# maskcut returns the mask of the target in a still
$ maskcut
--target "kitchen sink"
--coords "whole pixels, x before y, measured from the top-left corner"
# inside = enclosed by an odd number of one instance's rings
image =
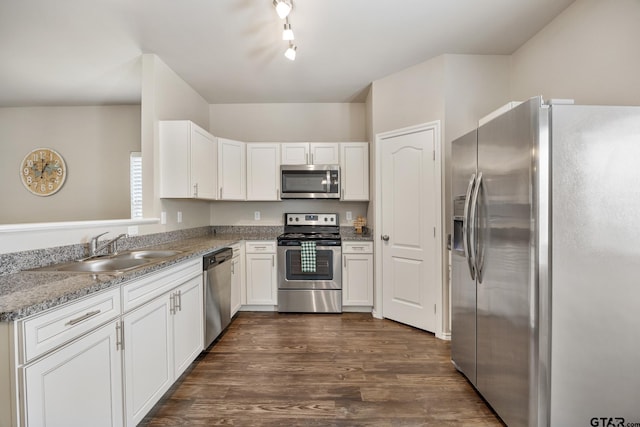
[[[130,250],[132,251],[123,252],[118,254],[113,257],[115,259],[150,259],[165,258],[177,255],[181,253],[181,251],[171,250]]]
[[[164,259],[180,254],[182,251],[166,250],[132,250],[109,256],[90,258],[71,262],[51,265],[34,269],[31,271],[48,271],[71,272],[99,274],[116,274],[125,272],[156,263],[160,262]]]

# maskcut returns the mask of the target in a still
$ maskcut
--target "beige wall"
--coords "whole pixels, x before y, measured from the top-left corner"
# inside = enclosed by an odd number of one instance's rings
[[[364,103],[323,103],[315,104],[282,103],[278,104],[210,104],[210,132],[217,136],[248,142],[321,142],[366,141],[366,107]],[[351,211],[354,218],[359,215],[365,216],[367,212],[367,202],[343,202],[320,200],[292,200],[280,202],[227,202],[217,201],[211,203],[211,225],[282,225],[284,212],[337,212],[343,225],[349,224],[346,220],[346,212]],[[254,211],[260,211],[261,220],[254,220]]]
[[[213,104],[209,106],[209,130],[216,136],[248,142],[299,142],[366,141],[365,104],[361,103],[268,103],[264,104]]]
[[[442,276],[444,280],[442,292],[443,298],[441,305],[443,332],[449,332],[448,323],[448,259],[446,245],[446,237],[450,230],[450,164],[451,140],[474,128],[479,118],[494,110],[509,100],[509,66],[510,60],[508,56],[478,55],[443,55],[373,82],[371,95],[372,129],[374,135],[380,133],[429,122],[441,121],[441,139],[442,183],[443,187],[442,196]],[[370,222],[375,222],[375,212],[370,208],[369,213]]]
[[[162,211],[167,213],[167,225],[143,226],[142,233],[157,232],[196,227],[209,225],[210,213],[209,202],[189,200],[164,200],[157,197],[159,193],[159,139],[158,120],[185,119],[191,120],[205,129],[209,127],[209,105],[200,95],[154,54],[144,54],[143,59],[142,109],[143,194],[144,216],[160,218]],[[177,223],[177,212],[182,212],[183,223]]]
[[[3,202],[3,207],[0,211],[0,224],[130,218],[129,152],[140,151],[140,105],[135,105],[115,106],[39,107],[0,108],[0,198]],[[57,193],[47,197],[35,196],[25,189],[18,174],[19,166],[28,152],[39,147],[53,148],[64,158],[68,171],[65,183]]]
[[[422,123],[444,119],[444,56],[440,56],[372,82],[372,130],[374,139],[376,134]]]
[[[640,105],[640,51],[638,45],[640,38],[640,0],[577,0],[547,26],[512,55],[511,75],[512,79],[511,94],[513,99],[520,100],[539,95],[545,98],[570,98],[581,104]]]

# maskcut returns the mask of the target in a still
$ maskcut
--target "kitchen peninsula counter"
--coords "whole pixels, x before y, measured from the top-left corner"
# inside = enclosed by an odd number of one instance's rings
[[[177,250],[181,253],[143,267],[117,274],[99,274],[53,271],[22,271],[0,276],[0,321],[8,322],[17,320],[106,289],[114,287],[131,280],[183,261],[200,258],[205,254],[243,240],[276,240],[279,230],[257,233],[245,232],[207,234],[203,236],[181,239],[143,247],[132,247],[128,249]]]

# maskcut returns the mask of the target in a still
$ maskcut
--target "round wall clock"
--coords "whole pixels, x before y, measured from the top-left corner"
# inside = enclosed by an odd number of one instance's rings
[[[53,150],[48,148],[37,148],[26,155],[20,167],[20,174],[22,182],[27,189],[32,193],[39,196],[48,196],[53,194],[60,190],[66,178],[67,170],[64,160],[60,154]]]

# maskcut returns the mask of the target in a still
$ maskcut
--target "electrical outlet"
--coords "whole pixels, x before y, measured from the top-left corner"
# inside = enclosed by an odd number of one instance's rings
[[[181,211],[178,211],[177,214],[177,221],[178,223],[182,223],[183,219],[183,216]]]
[[[166,211],[162,211],[161,214],[161,220],[160,218],[161,224],[166,224],[167,222],[167,216]]]
[[[255,211],[254,214],[254,220],[256,220],[256,221],[261,219],[261,215],[260,211]]]
[[[351,221],[353,219],[352,217],[352,213],[351,211],[347,211],[346,214],[346,219],[347,221]]]

